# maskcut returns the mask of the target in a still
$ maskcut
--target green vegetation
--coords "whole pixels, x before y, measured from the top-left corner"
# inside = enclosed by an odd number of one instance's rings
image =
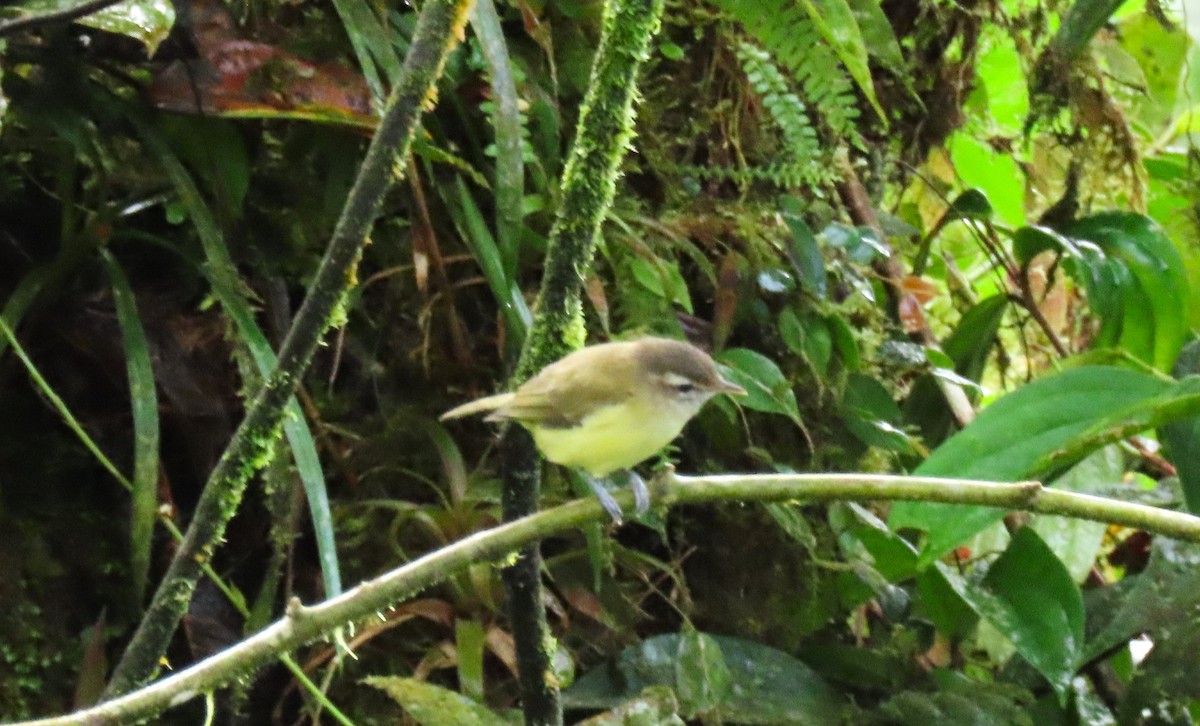
[[[166,661],[173,672],[268,629],[285,645],[251,649],[214,692],[156,714],[158,723],[196,723],[205,717],[353,724],[631,723],[868,724],[1190,724],[1200,715],[1192,663],[1200,635],[1200,544],[1189,542],[1200,514],[1200,30],[1181,3],[817,0],[597,0],[416,3],[131,0],[101,8],[75,0],[25,0],[0,7],[0,526],[0,722],[66,713],[139,688]],[[815,482],[808,500],[787,499],[789,480],[668,477],[652,486],[666,503],[617,529],[590,502],[471,541],[465,538],[587,494],[571,472],[539,465],[528,438],[476,421],[438,423],[440,411],[514,384],[579,344],[652,333],[686,338],[708,350],[749,396],[712,401],[644,477],[673,464],[681,474],[853,472],[911,478],[854,480],[877,499],[843,501]],[[961,495],[930,477],[1044,484]],[[412,569],[364,589],[350,589],[409,562]]]

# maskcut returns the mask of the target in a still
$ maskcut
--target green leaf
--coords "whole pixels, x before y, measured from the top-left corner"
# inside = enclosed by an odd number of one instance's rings
[[[169,0],[127,0],[78,19],[76,22],[108,32],[129,36],[146,45],[147,56],[153,56],[159,44],[168,37],[177,17],[173,5]],[[52,6],[57,9],[78,4],[52,0],[50,2],[37,4]]]
[[[511,266],[491,233],[483,215],[461,176],[455,175],[452,188],[445,184],[440,184],[439,189],[449,209],[455,225],[476,261],[480,266],[505,320],[510,344],[518,348],[532,322],[532,315],[521,291],[515,280],[510,278],[506,272]]]
[[[1028,83],[1023,66],[1022,55],[1015,47],[1008,32],[998,25],[984,29],[985,37],[992,36],[980,46],[983,48],[977,57],[976,70],[978,77],[976,92],[986,99],[987,110],[999,134],[1014,137],[1021,133],[1029,108]]]
[[[834,346],[838,353],[846,370],[851,371],[857,371],[861,366],[860,356],[856,340],[848,322],[842,316],[832,315],[826,318],[832,337]]]
[[[1175,541],[1167,538],[1155,538],[1148,565],[1143,572],[1128,576],[1112,585],[1087,592],[1086,600],[1088,637],[1084,655],[1085,662],[1094,659],[1140,634],[1146,633],[1155,641],[1163,640],[1183,622],[1191,623],[1200,605],[1200,545]]]
[[[196,230],[206,257],[202,270],[212,286],[214,295],[220,301],[222,310],[233,322],[259,373],[265,378],[276,368],[276,359],[274,350],[254,318],[220,228],[191,176],[157,131],[138,116],[130,114],[129,118],[170,179]],[[293,396],[287,404],[282,424],[304,489],[312,521],[326,595],[332,597],[341,593],[341,582],[332,517],[324,475],[314,440],[298,401]]]
[[[877,114],[884,128],[888,128],[888,117],[878,102],[870,72],[866,47],[855,16],[846,0],[800,0],[800,4],[807,12],[824,39],[829,43]]]
[[[383,691],[403,708],[408,716],[423,726],[445,726],[450,723],[459,726],[506,726],[520,723],[519,720],[497,714],[471,699],[444,688],[410,678],[383,676],[366,677],[362,682]]]
[[[747,395],[738,399],[738,403],[752,410],[788,416],[799,425],[800,417],[795,394],[783,373],[775,362],[755,351],[747,349],[728,349],[717,356],[718,361],[726,366],[724,374],[729,380],[740,385],[747,391]]]
[[[1093,243],[1103,254],[1103,259],[1089,254],[1075,258],[1077,264],[1095,268],[1085,278],[1091,303],[1093,296],[1099,296],[1098,312],[1107,317],[1115,336],[1114,342],[1160,370],[1170,370],[1187,334],[1191,295],[1182,256],[1156,222],[1143,215],[1121,212],[1106,212],[1078,220],[1063,232],[1068,236]],[[1108,309],[1110,297],[1116,301],[1115,310]]]
[[[956,171],[966,186],[980,190],[986,196],[995,212],[1007,223],[1013,226],[1021,225],[1025,221],[1024,202],[1024,176],[1017,167],[1011,155],[1000,152],[964,132],[958,132],[949,139],[947,146]]]
[[[688,630],[683,633],[679,640],[675,670],[676,689],[683,715],[689,719],[716,708],[727,700],[732,690],[730,671],[725,661],[719,645],[711,636],[694,630]]]
[[[495,191],[496,230],[503,256],[507,265],[506,273],[509,279],[515,279],[523,229],[522,214],[524,187],[523,126],[512,63],[498,14],[492,0],[476,0],[470,14],[470,21],[487,64],[494,103],[492,105],[492,127],[496,138]]]
[[[1107,366],[1082,366],[1032,382],[1003,397],[981,412],[975,421],[936,449],[914,472],[919,475],[1007,481],[1048,477],[1060,472],[1095,449],[1136,432],[1200,412],[1200,378],[1193,377],[1175,384],[1142,372]],[[1002,518],[1004,513],[996,509],[947,505],[925,502],[898,502],[891,510],[889,524],[893,529],[916,528],[930,533],[920,558],[923,567],[989,524]]]
[[[803,218],[804,205],[797,197],[786,196],[781,198],[779,203],[782,217],[792,234],[792,241],[788,248],[788,255],[795,270],[806,289],[822,299],[827,296],[827,280],[824,262],[817,239]]]
[[[1162,428],[1161,435],[1167,446],[1178,475],[1188,510],[1194,514],[1200,514],[1200,416],[1168,424]],[[1175,363],[1172,373],[1178,378],[1200,374],[1200,340],[1194,340],[1184,347]]]
[[[955,198],[951,204],[949,211],[952,215],[962,218],[985,220],[990,219],[994,213],[991,205],[986,195],[978,189],[968,189]]]
[[[676,61],[683,60],[685,56],[685,52],[683,48],[673,43],[668,42],[664,42],[659,44],[659,49],[663,56],[671,60]]]
[[[159,465],[159,441],[160,433],[157,394],[149,347],[137,308],[134,294],[120,265],[108,250],[101,248],[101,256],[112,287],[115,307],[123,341],[132,412],[134,435],[131,528],[131,572],[137,603],[141,604],[148,582],[154,527],[157,516]]]
[[[977,584],[967,582],[948,567],[942,568],[950,582],[975,611],[1011,640],[1018,652],[1046,678],[1059,696],[1060,702],[1065,702],[1071,690],[1071,679],[1081,661],[1084,639],[1084,609],[1080,591],[1060,560],[1031,528],[1025,527],[1018,531],[1007,549],[988,569],[986,576]]]
[[[361,71],[376,101],[381,101],[387,96],[386,87],[395,84],[400,77],[402,62],[390,38],[396,30],[386,27],[386,22],[378,17],[370,4],[364,0],[333,0],[333,5],[348,35]]]
[[[848,4],[853,14],[862,37],[866,51],[878,60],[881,65],[890,69],[895,75],[904,76],[902,69],[906,67],[905,60],[891,23],[877,0],[849,0]]]
[[[786,653],[754,642],[732,637],[712,635],[707,637],[719,648],[727,667],[730,688],[728,697],[710,713],[713,717],[741,724],[788,724],[798,726],[831,726],[843,724],[849,705],[845,697],[804,664]],[[623,651],[613,665],[592,670],[563,692],[563,704],[570,708],[610,708],[642,692],[647,686],[664,685],[679,690],[676,664],[683,635],[666,634],[650,638]]]
[[[485,646],[484,628],[480,622],[465,618],[458,618],[455,623],[455,646],[459,687],[464,695],[476,701],[482,702],[484,695],[484,681],[483,662]]]
[[[878,707],[877,711],[884,718],[878,723],[885,723],[889,726],[928,726],[946,724],[981,726],[1030,726],[1032,722],[1025,707],[1034,699],[1029,692],[1011,684],[979,681],[963,678],[964,683],[932,692],[906,691],[893,696]]]
[[[908,437],[900,427],[901,411],[888,391],[877,379],[857,371],[849,376],[845,390],[842,418],[851,432],[865,444],[899,452],[908,453],[913,450]]]
[[[833,338],[824,318],[808,315],[801,318],[792,307],[786,307],[779,315],[779,330],[781,338],[791,351],[805,360],[813,369],[819,378],[825,377],[833,351]]]
[[[1087,46],[1097,32],[1125,0],[1075,0],[1064,13],[1058,30],[1051,40],[1050,46],[1055,51],[1052,57],[1063,59],[1055,62],[1071,61]],[[1042,62],[1050,62],[1047,58]]]
[[[1063,562],[1075,582],[1082,583],[1092,570],[1107,527],[1104,523],[1074,518],[1038,514],[1034,516],[1030,525]],[[1122,482],[1125,473],[1124,458],[1116,445],[1109,445],[1095,452],[1074,466],[1055,482],[1056,487],[1071,491],[1102,495]]]

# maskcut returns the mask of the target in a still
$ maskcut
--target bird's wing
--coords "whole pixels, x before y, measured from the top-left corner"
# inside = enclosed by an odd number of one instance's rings
[[[584,361],[576,360],[571,367],[552,364],[517,389],[511,399],[488,416],[489,421],[509,419],[555,428],[570,428],[580,425],[584,418],[598,409],[625,401],[633,392],[629,383],[635,372],[631,367],[638,364],[631,358],[605,356],[602,364],[587,360],[590,349],[585,349],[576,354],[585,356]]]

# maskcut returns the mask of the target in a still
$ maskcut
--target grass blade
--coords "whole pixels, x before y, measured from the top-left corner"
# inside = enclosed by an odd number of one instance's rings
[[[99,463],[126,489],[132,490],[133,485],[101,450],[70,411],[63,401],[40,373],[16,338],[12,330],[1,316],[0,318],[0,334],[24,366],[36,386],[60,414],[64,422],[76,435],[87,449],[94,455]]]
[[[471,25],[480,43],[488,68],[493,94],[492,124],[495,135],[496,163],[495,179],[496,229],[506,274],[509,279],[515,279],[522,231],[522,211],[524,192],[524,171],[522,141],[522,123],[517,92],[507,47],[493,0],[477,0],[470,16]]]
[[[378,102],[386,96],[383,80],[390,84],[394,83],[400,74],[402,61],[388,35],[388,31],[365,0],[333,0],[334,6],[350,40],[361,69],[374,98]],[[384,79],[380,79],[380,70],[384,75]]]
[[[532,320],[531,313],[518,286],[506,273],[507,266],[502,253],[461,176],[455,175],[453,190],[439,184],[439,189],[452,215],[455,224],[481,269],[497,301],[515,346],[519,347]]]
[[[124,271],[110,252],[102,248],[100,252],[111,284],[116,312],[122,335],[130,394],[134,439],[130,540],[131,571],[137,603],[141,603],[148,584],[152,540],[157,508],[157,486],[159,471],[159,441],[160,435],[157,394],[149,347],[137,308],[135,298]]]
[[[260,374],[265,378],[274,370],[276,362],[275,353],[255,319],[245,296],[233,262],[228,253],[222,233],[190,174],[156,131],[144,120],[130,115],[141,135],[170,178],[198,233],[206,262],[203,269],[224,312],[234,323]],[[308,501],[327,598],[339,595],[342,589],[332,517],[324,478],[314,440],[300,406],[294,397],[289,400],[283,425]]]

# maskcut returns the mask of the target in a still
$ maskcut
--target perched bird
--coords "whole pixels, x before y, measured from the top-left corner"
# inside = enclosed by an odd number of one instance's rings
[[[663,449],[712,396],[722,393],[745,395],[746,390],[722,377],[710,355],[685,342],[648,336],[636,340],[595,345],[574,352],[548,366],[512,392],[493,395],[463,404],[441,415],[442,421],[484,412],[488,421],[516,421],[530,431],[538,448],[548,461],[583,470],[587,481],[615,522],[621,520],[621,509],[599,479],[621,470],[627,470]],[[639,514],[649,508],[649,494],[641,478],[629,471]]]

